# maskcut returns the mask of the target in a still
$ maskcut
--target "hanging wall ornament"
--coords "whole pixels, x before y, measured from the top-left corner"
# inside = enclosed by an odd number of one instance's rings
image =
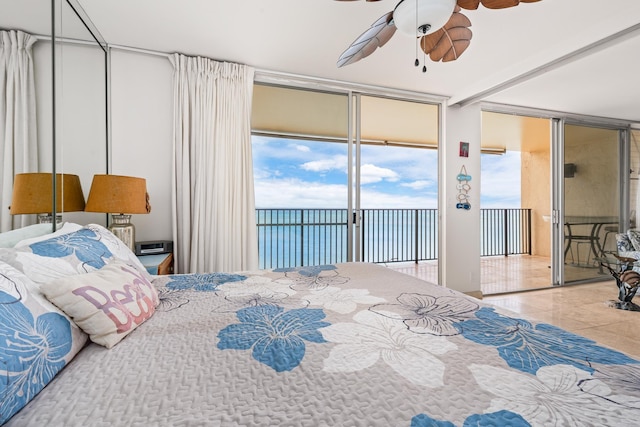
[[[471,176],[467,174],[466,167],[463,165],[457,177],[458,184],[457,185],[458,190],[456,208],[459,209],[470,210],[471,206],[469,199],[469,193],[471,188],[469,183],[471,180]]]

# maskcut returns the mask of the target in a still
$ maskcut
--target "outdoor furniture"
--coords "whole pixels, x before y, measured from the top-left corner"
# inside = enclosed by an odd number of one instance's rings
[[[603,247],[600,243],[600,231],[603,226],[609,224],[617,224],[620,219],[616,216],[565,216],[565,249],[564,254],[566,263],[567,254],[571,251],[572,263],[577,266],[588,267],[596,267],[596,258],[603,255]],[[580,244],[588,244],[587,255],[583,263],[581,262],[580,255]],[[577,234],[575,230],[577,226],[587,226],[588,230],[588,234]],[[573,244],[576,243],[576,258],[573,257]],[[593,258],[593,262],[589,260]]]

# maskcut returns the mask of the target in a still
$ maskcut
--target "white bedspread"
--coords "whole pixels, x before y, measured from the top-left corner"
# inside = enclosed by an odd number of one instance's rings
[[[159,276],[154,282],[162,294],[157,313],[111,350],[90,343],[30,404],[12,418],[6,426],[414,426],[510,425],[515,426],[637,425],[640,418],[640,363],[627,356],[550,325],[530,323],[467,296],[375,265],[357,263],[237,274]]]

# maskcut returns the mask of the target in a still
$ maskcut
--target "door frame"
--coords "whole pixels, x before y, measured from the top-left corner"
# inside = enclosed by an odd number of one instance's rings
[[[551,119],[551,134],[552,154],[551,158],[552,184],[551,194],[552,200],[552,258],[551,262],[553,286],[563,286],[567,285],[564,267],[565,263],[564,247],[565,199],[564,171],[565,155],[564,147],[565,139],[565,126],[570,125],[606,129],[618,132],[618,202],[619,230],[626,232],[630,224],[630,174],[624,171],[630,171],[630,124],[612,120],[598,120],[589,118],[561,117]],[[572,281],[571,284],[585,283],[602,280],[601,278],[593,278],[584,280]]]

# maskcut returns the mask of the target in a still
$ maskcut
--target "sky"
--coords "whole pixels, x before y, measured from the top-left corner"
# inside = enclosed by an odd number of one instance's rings
[[[347,208],[347,154],[347,144],[253,136],[254,181],[255,181],[256,208]],[[384,208],[437,208],[437,189],[438,185],[437,150],[387,146],[362,145],[361,188],[361,203],[363,209]],[[509,152],[504,155],[482,154],[481,166],[482,172],[481,208],[520,208],[520,152]],[[472,177],[471,188],[474,189]]]

